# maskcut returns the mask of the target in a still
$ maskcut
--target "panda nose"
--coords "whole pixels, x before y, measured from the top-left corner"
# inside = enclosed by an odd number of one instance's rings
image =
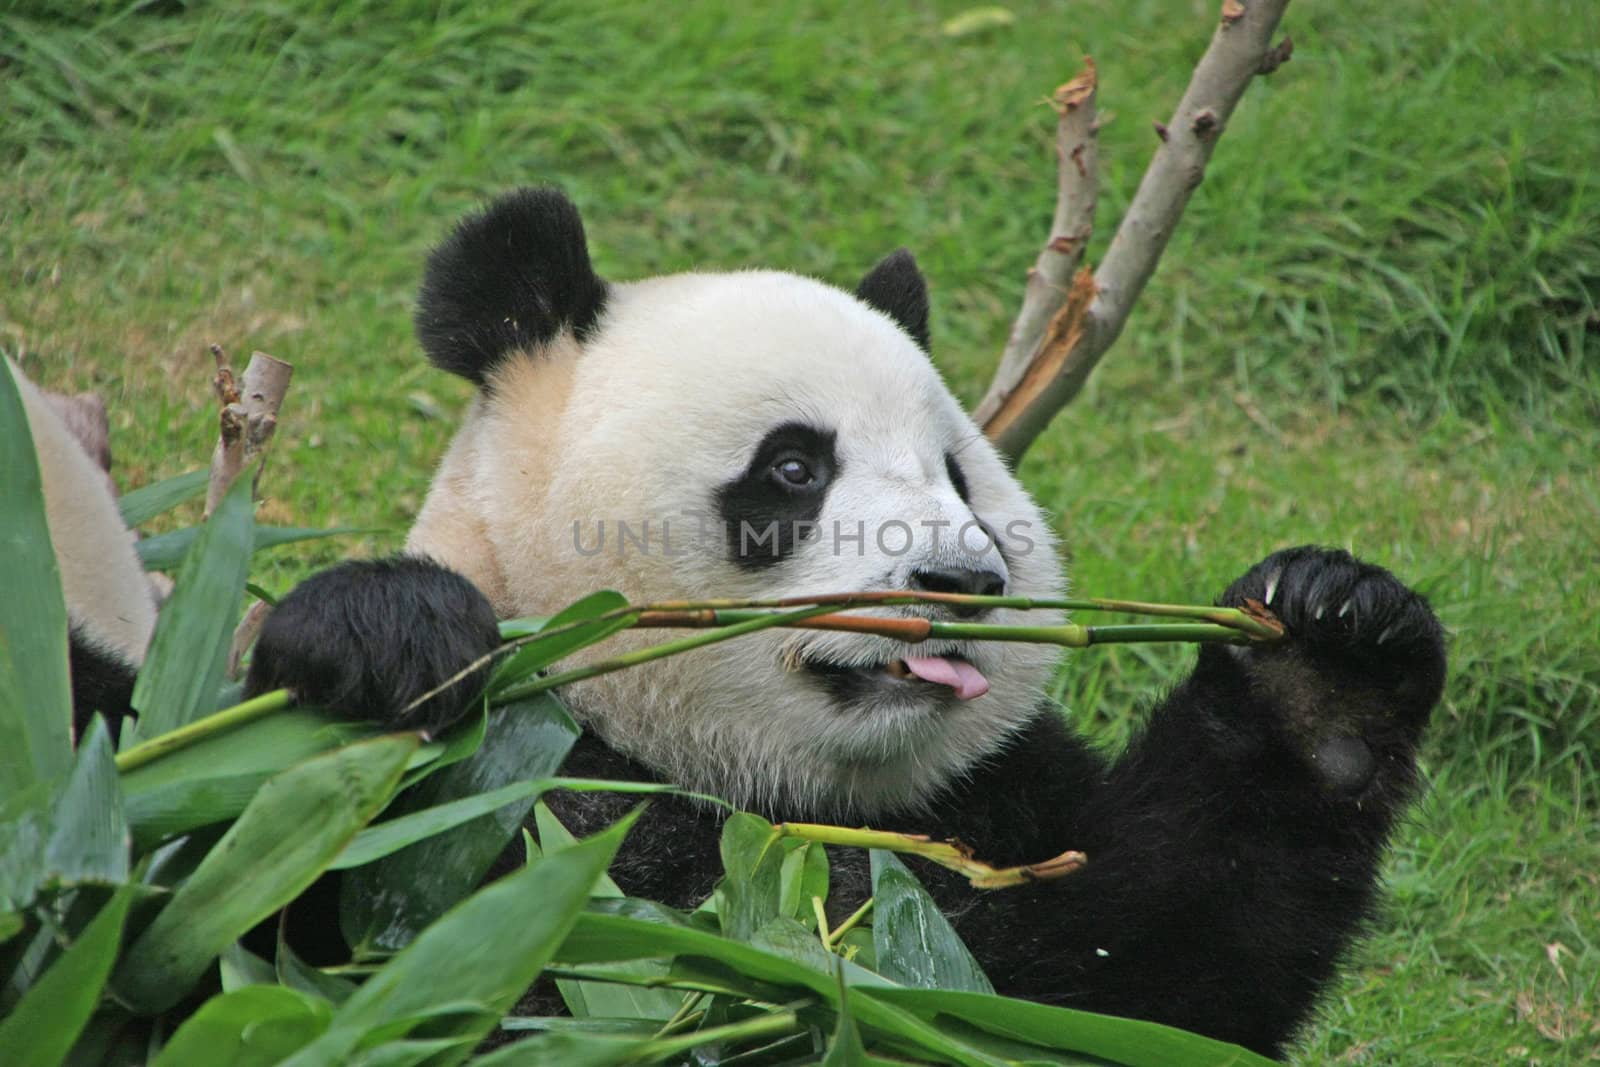
[[[910,582],[913,589],[930,592],[987,595],[999,595],[1005,593],[1005,578],[995,571],[965,568],[927,568],[914,571]],[[949,605],[950,609],[959,616],[968,617],[990,610],[982,607]]]

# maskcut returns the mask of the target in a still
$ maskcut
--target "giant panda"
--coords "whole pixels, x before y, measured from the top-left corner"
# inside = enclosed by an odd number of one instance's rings
[[[918,871],[1000,992],[1054,1004],[1169,1023],[1275,1055],[1290,1041],[1374,907],[1381,854],[1416,785],[1416,748],[1446,675],[1441,627],[1424,599],[1383,569],[1339,551],[1305,546],[1272,553],[1225,589],[1222,604],[1261,599],[1287,624],[1289,640],[1269,647],[1204,646],[1189,677],[1159,699],[1140,734],[1114,758],[1077,736],[1043,694],[1055,657],[1037,646],[948,642],[924,648],[848,633],[770,632],[573,685],[562,694],[585,731],[566,768],[570,774],[676,782],[776,819],[856,823],[961,838],[992,863],[1018,864],[1081,848],[1089,863],[1070,878],[986,893],[935,867]],[[264,630],[247,681],[252,693],[287,684],[301,697],[362,716],[389,716],[495,645],[495,618],[546,614],[598,588],[616,588],[635,602],[891,588],[1057,596],[1064,576],[1047,520],[929,362],[927,285],[908,252],[889,255],[851,292],[781,272],[690,273],[617,284],[594,274],[578,212],[559,191],[516,190],[465,219],[428,259],[415,320],[428,359],[477,385],[477,395],[437,472],[401,558],[347,563],[307,580],[280,603]],[[627,893],[692,908],[718,877],[719,810],[679,797],[655,801],[612,872]],[[625,810],[627,798],[561,795],[555,811],[578,832],[597,830]],[[835,849],[832,903],[848,907],[869,890],[862,856]],[[419,707],[406,722],[435,729],[460,713],[473,693],[460,687]],[[905,607],[890,614],[939,616],[943,607]],[[994,609],[986,620],[1018,623],[1021,613]]]
[[[32,439],[43,490],[48,531],[59,569],[69,625],[69,661],[75,732],[81,733],[94,713],[104,714],[114,736],[122,718],[132,713],[131,700],[135,678],[152,636],[157,614],[157,594],[138,559],[132,536],[122,520],[108,473],[110,462],[103,405],[91,397],[64,397],[42,391],[7,357],[5,367],[16,384]]]

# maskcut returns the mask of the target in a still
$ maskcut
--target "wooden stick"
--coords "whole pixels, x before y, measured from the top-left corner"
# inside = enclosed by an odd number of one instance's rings
[[[277,416],[293,372],[293,365],[259,351],[253,352],[243,376],[236,379],[221,347],[215,344],[210,347],[218,368],[212,384],[222,405],[219,415],[219,440],[213,454],[204,515],[208,517],[245,466],[264,453],[275,431]],[[261,470],[259,465],[254,478],[259,481]]]
[[[1136,299],[1152,275],[1194,189],[1200,184],[1215,145],[1251,79],[1277,69],[1293,52],[1287,37],[1274,48],[1270,41],[1290,0],[1224,0],[1220,22],[1170,122],[1155,125],[1160,144],[1100,265],[1091,273],[1081,270],[1051,313],[1050,325],[1023,367],[1003,356],[996,378],[975,416],[989,438],[1015,462],[1050,421],[1074,397],[1122,331]],[[1045,302],[1030,277],[1030,287],[1012,339],[1020,349],[1026,342],[1025,324],[1036,320]],[[1063,197],[1081,195],[1068,173],[1059,182],[1057,217],[1063,215]]]
[[[222,406],[219,415],[219,438],[212,457],[204,515],[208,518],[245,466],[264,454],[274,434],[278,415],[293,373],[292,365],[260,351],[254,351],[242,377],[236,379],[220,344],[210,345],[217,369],[212,385]],[[226,677],[237,680],[241,672],[243,655],[256,638],[271,609],[265,602],[257,602],[248,610],[235,629],[227,660]],[[265,460],[256,467],[251,493],[255,495]]]
[[[1046,333],[1067,300],[1092,231],[1098,191],[1098,120],[1096,112],[1097,71],[1092,57],[1085,57],[1083,71],[1055,91],[1050,101],[1058,116],[1056,138],[1057,172],[1057,200],[1049,236],[1028,273],[1023,303],[1009,336],[991,387],[973,417],[986,427],[1014,393],[1038,355]]]

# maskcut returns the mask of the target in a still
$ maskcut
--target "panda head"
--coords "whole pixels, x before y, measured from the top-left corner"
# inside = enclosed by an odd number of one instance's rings
[[[1060,568],[1046,520],[945,386],[927,357],[927,287],[909,253],[896,252],[871,271],[853,294],[792,274],[763,271],[683,274],[621,284],[594,275],[576,208],[554,190],[520,190],[466,219],[429,259],[416,317],[419,336],[432,362],[479,385],[479,395],[442,464],[408,544],[474,579],[502,617],[547,614],[591,591],[612,587],[636,602],[916,588],[1054,596],[1061,593]],[[564,692],[576,716],[610,745],[680,783],[758,808],[775,804],[832,817],[914,811],[943,786],[1001,748],[1036,711],[1055,656],[1040,646],[945,642],[914,646],[867,635],[789,630],[758,634],[585,682]],[[592,657],[666,639],[662,631],[630,632],[589,652]],[[878,608],[881,614],[950,617],[946,608]],[[1022,614],[998,609],[984,621],[1022,622]]]

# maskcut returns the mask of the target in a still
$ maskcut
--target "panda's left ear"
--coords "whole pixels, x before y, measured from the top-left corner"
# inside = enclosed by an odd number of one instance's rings
[[[591,267],[583,225],[577,207],[557,188],[521,188],[502,195],[479,212],[468,215],[428,257],[415,315],[415,330],[429,360],[440,368],[483,386],[495,366],[515,354],[533,352],[567,330],[582,341],[594,328],[604,308],[608,289]]]
[[[929,326],[929,302],[926,282],[911,253],[902,247],[884,258],[862,279],[854,294],[863,302],[893,318],[925,352],[930,351]]]

